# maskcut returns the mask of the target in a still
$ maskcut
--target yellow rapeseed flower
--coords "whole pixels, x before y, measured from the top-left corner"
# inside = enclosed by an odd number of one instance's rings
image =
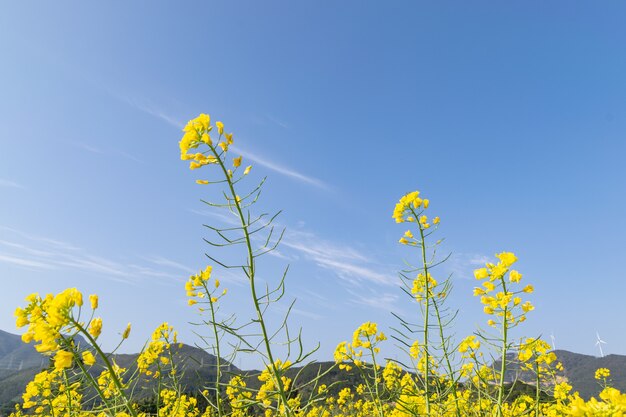
[[[516,283],[520,281],[522,278],[522,274],[515,270],[512,270],[509,275],[509,278],[510,282]]]
[[[488,272],[486,268],[475,269],[474,274],[475,278],[479,280],[482,279],[486,278],[489,276]]]
[[[34,339],[34,333],[30,332],[29,332],[22,334],[21,338],[24,343],[29,343],[33,341]]]
[[[55,369],[60,370],[65,369],[71,367],[73,358],[73,353],[61,350],[55,354],[54,361],[54,365]]]
[[[596,370],[595,375],[595,379],[599,380],[608,378],[610,375],[610,370],[606,368],[600,368]]]
[[[94,294],[93,294],[89,296],[89,297],[91,308],[94,310],[98,308],[98,295]]]
[[[212,272],[212,266],[210,265],[209,264],[201,274],[201,279],[205,282],[209,280]]]
[[[56,295],[49,294],[43,299],[37,294],[31,294],[26,299],[30,304],[24,309],[17,309],[15,313],[17,319],[15,324],[21,327],[28,324],[28,328],[25,335],[23,336],[23,340],[29,342],[34,340],[41,343],[35,345],[37,352],[52,352],[59,349],[58,339],[65,326],[69,325],[72,314],[72,310],[74,306],[81,306],[83,302],[82,295],[76,288],[69,288]]]
[[[99,337],[101,333],[102,329],[102,319],[98,317],[93,319],[89,327],[88,332],[95,338]]]
[[[85,364],[89,366],[92,366],[96,362],[95,358],[91,352],[89,351],[84,351],[82,354],[82,359]]]
[[[122,335],[123,340],[124,339],[127,339],[129,337],[131,330],[131,323],[128,323]]]
[[[475,335],[470,335],[465,338],[460,344],[458,350],[459,352],[464,353],[468,351],[469,350],[475,350],[479,348],[480,346],[480,342],[476,337]]]
[[[200,114],[193,122],[197,124],[201,129],[206,130],[204,131],[209,130],[210,126],[210,116],[206,114]]]
[[[507,268],[517,261],[517,257],[512,253],[508,252],[503,252],[495,255],[502,263]]]
[[[523,304],[522,305],[522,309],[525,313],[526,312],[534,310],[534,306],[528,301]]]
[[[19,308],[18,307],[15,311],[14,315],[16,318],[16,327],[20,328],[25,326],[29,323],[28,314],[26,310]]]

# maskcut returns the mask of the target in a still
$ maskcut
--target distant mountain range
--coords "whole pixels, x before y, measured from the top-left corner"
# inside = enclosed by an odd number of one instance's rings
[[[32,345],[23,343],[20,336],[8,333],[0,330],[0,416],[8,414],[16,402],[21,402],[21,396],[26,386],[38,372],[50,365],[50,358],[37,352]],[[215,371],[216,357],[198,348],[182,344],[182,347],[174,349],[174,357],[182,374],[181,383],[191,391],[195,391],[215,379]],[[146,378],[140,382],[139,389],[134,392],[134,397],[139,400],[153,396],[156,382],[151,378]],[[131,371],[135,370],[138,354],[116,354],[112,356],[116,364]],[[222,361],[224,365],[224,372],[238,374],[242,372],[230,363]],[[89,345],[82,339],[78,344],[88,349]],[[94,372],[100,372],[102,367],[94,366]]]
[[[555,350],[554,352],[563,366],[563,371],[557,373],[558,380],[563,380],[569,383],[573,387],[573,391],[577,391],[583,399],[587,399],[598,394],[600,390],[600,386],[597,380],[595,380],[595,371],[599,368],[608,368],[611,372],[610,382],[612,386],[626,393],[626,356],[613,354],[600,357],[575,353],[565,350]],[[527,371],[521,371],[519,366],[515,360],[515,354],[510,354],[507,366],[507,371],[505,375],[505,381],[512,382],[517,380],[528,384],[534,384],[534,375]],[[496,369],[500,368],[501,361],[497,360],[493,365]]]
[[[49,366],[49,358],[37,352],[32,345],[23,343],[20,336],[5,332],[0,330],[0,416],[9,414],[16,402],[21,402],[21,396],[27,383],[41,370]],[[600,358],[588,355],[579,354],[563,350],[554,351],[565,369],[558,375],[572,385],[574,391],[578,391],[583,398],[587,399],[598,394],[600,387],[594,376],[595,370],[602,367],[610,369],[612,385],[626,393],[626,355],[609,355]],[[181,382],[189,392],[196,392],[207,385],[207,381],[214,381],[216,357],[199,348],[183,345],[176,353],[177,361],[184,372]],[[330,371],[321,382],[326,384],[337,383],[334,390],[338,390],[346,386],[356,386],[360,382],[357,374],[341,371],[336,368]],[[332,367],[333,362],[320,362],[302,371],[300,367],[289,370],[289,374],[294,375],[300,371],[300,381],[310,381],[320,369],[324,371]],[[507,382],[520,381],[527,384],[533,384],[533,376],[519,370],[512,357],[506,376]],[[116,354],[113,359],[120,366],[131,370],[135,367],[138,354]],[[150,398],[154,392],[154,382],[149,378],[140,382],[141,388],[135,391],[135,398]],[[235,374],[254,374],[259,371],[243,371],[226,362],[227,378]],[[260,384],[251,376],[248,380],[251,387]],[[493,364],[499,368],[499,360]]]
[[[0,330],[0,378],[4,378],[7,375],[26,369],[36,367],[43,367],[47,362],[45,358],[34,350],[32,345],[28,345],[22,342],[21,337]]]

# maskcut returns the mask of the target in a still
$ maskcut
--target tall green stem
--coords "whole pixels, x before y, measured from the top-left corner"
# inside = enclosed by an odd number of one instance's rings
[[[102,350],[90,333],[79,323],[72,318],[70,318],[72,323],[89,341],[105,364],[110,376],[120,395],[123,398],[125,407],[133,417],[138,417],[137,413],[131,405],[129,400],[124,391],[124,387],[119,379],[111,362],[106,354]]]
[[[209,298],[210,308],[211,306],[211,317],[213,330],[215,339],[216,353],[216,369],[217,367],[216,376],[215,387],[216,403],[217,407],[218,417],[222,417],[222,407],[220,394],[221,370],[221,360],[220,343],[218,329],[215,320],[215,311],[214,304],[209,293],[208,289],[204,283],[205,289]]]
[[[382,407],[380,396],[379,387],[379,378],[378,365],[376,361],[375,352],[371,340],[369,340],[370,344],[370,352],[372,356],[373,369],[374,375],[374,399],[379,416],[380,417],[384,417]],[[363,379],[367,382],[367,377]]]
[[[81,360],[76,360],[76,363],[80,369],[82,373],[88,380],[92,386],[96,391],[108,409],[113,409],[104,395],[97,382],[85,367]],[[69,343],[65,337],[62,337],[65,345],[69,347]]]
[[[535,417],[539,417],[539,410],[540,390],[540,380],[541,382],[540,373],[540,369],[537,360],[535,360],[535,370],[536,378],[535,405]]]
[[[287,417],[291,417],[292,413],[289,407],[283,382],[281,376],[281,372],[277,367],[275,362],[270,344],[270,339],[265,322],[257,294],[255,276],[255,259],[252,247],[251,238],[246,220],[237,194],[235,191],[231,176],[213,145],[209,145],[220,166],[227,181],[232,201],[234,202],[244,235],[246,244],[248,261],[247,267],[251,293],[258,322],[260,326],[267,356],[272,373],[279,391],[280,398],[284,405]]]
[[[440,313],[438,304],[436,299],[433,299],[433,303],[438,324],[439,334],[441,340],[444,359],[445,359],[447,371],[451,381],[453,394],[455,398],[455,408],[457,417],[461,417],[461,414],[457,392],[457,388],[456,386],[457,382],[453,375],[454,375],[454,371],[451,364],[448,350],[443,330],[443,326]]]
[[[424,272],[425,288],[425,293],[424,332],[423,330],[424,338],[425,372],[424,378],[425,382],[425,399],[427,416],[431,416],[430,393],[430,382],[429,378],[430,368],[429,337],[429,317],[430,313],[429,309],[430,305],[430,283],[428,277],[428,266],[424,230],[418,220],[418,223],[420,232],[422,260]],[[419,217],[414,213],[416,219]]]
[[[502,417],[502,406],[504,398],[504,385],[506,368],[508,345],[508,319],[507,315],[508,311],[508,305],[503,309],[502,326],[501,364],[500,375],[498,387],[497,412],[498,417]],[[503,291],[506,297],[507,291],[506,284],[504,278],[505,277],[500,277]]]

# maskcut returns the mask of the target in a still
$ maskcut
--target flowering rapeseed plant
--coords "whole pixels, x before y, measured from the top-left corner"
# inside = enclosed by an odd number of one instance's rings
[[[179,372],[172,350],[178,343],[176,331],[167,323],[160,324],[131,368],[123,369],[99,345],[100,336],[105,329],[102,318],[94,316],[100,302],[97,295],[89,295],[89,306],[84,306],[82,293],[74,288],[43,297],[33,293],[26,298],[27,305],[15,311],[17,327],[27,327],[21,339],[52,359],[49,367],[38,373],[28,385],[12,417],[32,416],[77,417],[148,417],[140,412],[133,397],[140,376],[158,380],[156,416],[163,417],[230,417],[259,416],[319,417],[498,416],[626,416],[626,396],[610,385],[610,370],[601,367],[594,374],[602,389],[598,397],[585,402],[557,373],[563,369],[550,345],[537,337],[511,341],[509,330],[522,324],[534,307],[525,297],[535,290],[531,284],[522,285],[523,275],[512,267],[518,259],[512,252],[497,253],[497,261],[473,272],[480,284],[472,293],[479,298],[487,317],[487,331],[479,330],[457,342],[449,334],[455,314],[444,305],[452,287],[449,279],[436,279],[434,269],[444,261],[436,259],[435,250],[440,240],[431,245],[428,240],[441,224],[440,217],[426,214],[431,202],[416,191],[404,195],[393,209],[393,220],[410,226],[399,239],[399,243],[418,250],[418,265],[401,273],[404,292],[418,305],[419,325],[399,316],[400,324],[392,336],[408,356],[406,361],[386,359],[383,368],[379,348],[388,338],[375,322],[366,321],[354,331],[352,340],[339,343],[333,356],[340,371],[356,370],[363,382],[331,392],[335,387],[320,384],[321,370],[312,381],[299,382],[297,373],[288,374],[313,352],[303,352],[300,337],[289,338],[286,319],[271,330],[264,314],[269,304],[284,295],[284,273],[276,289],[263,292],[256,285],[257,258],[277,247],[281,236],[272,239],[274,217],[253,216],[250,208],[258,198],[263,181],[249,193],[238,194],[238,185],[251,171],[251,165],[242,170],[243,157],[226,158],[234,140],[221,121],[212,124],[209,115],[202,114],[187,124],[179,144],[182,157],[193,171],[213,164],[218,178],[195,180],[199,185],[223,185],[223,201],[206,204],[231,211],[238,219],[240,226],[226,229],[208,226],[219,239],[206,241],[214,247],[243,245],[246,261],[240,265],[229,265],[208,254],[213,263],[185,281],[188,304],[200,313],[211,332],[209,349],[216,355],[216,379],[199,393],[209,404],[203,411],[196,397],[182,392]],[[220,283],[218,267],[241,269],[248,280],[256,319],[241,325],[234,316],[218,321],[217,314],[227,292]],[[225,382],[221,346],[225,335],[237,341],[234,355],[241,351],[255,352],[265,363],[265,367],[256,377],[261,387],[254,389],[243,376],[235,375]],[[521,369],[535,375],[535,394],[509,398],[505,378],[509,353],[514,353]],[[285,329],[287,346],[297,345],[298,351],[293,360],[277,358],[273,348],[275,336]],[[489,348],[501,357],[499,370],[484,361]],[[241,329],[255,325],[261,340],[252,340]],[[268,231],[260,247],[254,245],[253,234]],[[130,323],[121,334],[121,343],[130,336]],[[307,397],[297,390],[306,386],[312,389]],[[550,400],[541,395],[542,390],[550,391]],[[82,347],[79,335],[89,342]]]
[[[274,228],[273,223],[278,213],[266,220],[265,215],[254,216],[250,208],[258,199],[264,181],[244,195],[237,191],[239,184],[251,171],[251,165],[240,172],[243,160],[242,156],[227,158],[230,147],[234,142],[233,133],[225,133],[224,124],[218,121],[212,126],[210,116],[201,114],[186,125],[180,143],[181,159],[190,161],[190,169],[195,170],[208,165],[215,165],[219,180],[198,179],[196,183],[203,185],[218,184],[224,187],[222,194],[224,201],[206,203],[211,206],[226,209],[236,216],[239,226],[232,228],[209,227],[217,237],[217,241],[205,240],[215,248],[240,245],[245,247],[246,262],[238,266],[227,265],[211,255],[206,254],[216,265],[211,265],[198,275],[191,276],[185,287],[190,305],[203,304],[201,312],[208,306],[209,318],[204,322],[212,328],[213,334],[214,351],[218,359],[216,380],[214,386],[216,411],[220,417],[223,413],[220,395],[221,377],[221,341],[225,334],[235,338],[245,351],[254,351],[262,357],[267,367],[259,377],[263,384],[256,397],[257,405],[263,407],[268,412],[275,411],[282,415],[291,416],[300,408],[299,401],[290,397],[290,389],[295,382],[285,378],[286,363],[277,358],[273,346],[280,331],[284,331],[286,340],[281,342],[291,352],[291,345],[298,347],[298,353],[292,364],[302,364],[312,352],[303,352],[300,334],[294,339],[290,337],[286,318],[279,324],[277,329],[270,331],[264,312],[270,304],[281,299],[284,293],[285,270],[276,288],[262,292],[258,286],[256,279],[258,258],[274,250],[282,238],[282,233],[277,237],[273,236]],[[214,266],[226,268],[241,268],[249,283],[250,297],[257,317],[249,323],[235,325],[235,317],[218,322],[216,316],[219,299],[226,294],[226,290],[218,293],[220,282],[216,278],[213,289],[208,284]],[[257,326],[261,339],[257,344],[239,331],[248,325]],[[260,247],[256,246],[253,237],[265,231],[266,235]]]

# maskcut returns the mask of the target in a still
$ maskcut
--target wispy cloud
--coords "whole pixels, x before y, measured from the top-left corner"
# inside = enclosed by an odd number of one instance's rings
[[[393,278],[389,275],[371,270],[367,267],[353,264],[344,260],[339,260],[326,257],[320,258],[319,257],[315,259],[319,266],[334,271],[338,276],[354,285],[358,285],[361,281],[365,280],[384,285],[391,285]]]
[[[313,233],[300,231],[287,231],[281,244],[300,253],[320,267],[333,272],[339,278],[353,286],[359,286],[363,281],[387,286],[396,284],[395,275],[388,266],[375,262],[372,257],[346,244],[329,241]]]
[[[220,227],[228,226],[230,228],[240,227],[240,221],[234,213],[229,214],[224,210],[220,212],[213,210],[203,210],[189,209],[188,211],[195,214],[211,218],[216,220],[220,223]],[[269,255],[288,261],[293,261],[294,259],[276,248],[268,253]],[[265,241],[266,238],[253,234],[252,239],[257,242]],[[216,227],[218,225],[212,225]]]
[[[0,178],[0,187],[13,188],[23,189],[24,187],[20,184],[16,182],[9,180]]]
[[[145,113],[160,119],[171,126],[181,130],[184,126],[184,122],[181,120],[166,113],[153,103],[147,99],[120,93],[110,89],[106,90],[114,97],[132,107]]]
[[[203,216],[210,217],[217,220],[226,225],[233,226],[239,226],[240,222],[236,216],[227,214],[225,210],[219,212],[215,210],[205,210],[189,209],[189,212],[199,215]]]
[[[364,282],[387,286],[397,284],[395,268],[378,262],[371,255],[344,243],[330,240],[322,237],[315,233],[302,230],[292,230],[287,227],[280,244],[281,251],[274,250],[268,254],[290,261],[304,259],[314,263],[319,267],[329,271],[346,283],[352,286],[358,286]],[[190,209],[189,211],[199,215],[210,217],[217,220],[221,223],[230,227],[240,225],[236,217],[228,215],[225,211],[219,212],[212,210],[198,210]],[[265,237],[257,234],[253,238],[258,242],[265,242]],[[280,230],[284,227],[275,222],[275,227]]]
[[[390,293],[386,292],[373,294],[374,293],[365,294],[358,292],[349,290],[348,292],[352,295],[351,301],[356,304],[365,305],[365,306],[383,310],[386,312],[393,311],[397,313],[399,308],[398,303],[399,295],[395,293]]]
[[[289,129],[289,124],[284,121],[278,118],[268,114],[263,115],[257,114],[251,117],[251,121],[257,124],[266,126],[271,124],[280,127],[284,129]]]
[[[325,316],[309,311],[303,310],[296,308],[292,308],[292,313],[298,315],[312,319],[317,320],[319,320],[325,318]]]
[[[113,153],[122,157],[138,163],[144,164],[145,162],[139,158],[135,156],[124,151],[116,150],[112,152]]]
[[[88,152],[104,155],[105,153],[104,151],[98,148],[88,144],[80,142],[74,142],[73,144],[77,147]]]
[[[150,257],[143,258],[156,265],[161,266],[169,267],[175,269],[191,274],[195,274],[197,272],[191,268],[178,262],[165,258],[161,256],[154,256]]]
[[[18,251],[40,257],[50,257],[54,255],[51,252],[34,249],[25,245],[14,242],[7,241],[3,239],[0,239],[0,245],[18,250]]]
[[[266,115],[267,119],[269,120],[276,125],[284,129],[289,129],[289,125],[285,122],[277,118],[270,115]]]
[[[128,283],[135,283],[139,280],[151,278],[162,278],[162,282],[170,282],[184,278],[180,271],[190,272],[190,270],[178,262],[157,256],[139,258],[129,262],[111,259],[90,253],[72,244],[55,239],[35,235],[4,226],[0,226],[6,238],[0,240],[0,263],[36,270],[75,270],[104,277],[111,280]]]
[[[43,244],[66,250],[76,251],[82,249],[66,242],[64,242],[56,239],[52,239],[47,237],[43,237],[24,232],[7,226],[0,225],[0,230],[4,230],[14,234],[31,241],[39,242]]]
[[[180,130],[184,127],[184,122],[178,118],[172,116],[150,101],[146,99],[132,96],[118,92],[108,87],[106,91],[112,96],[137,110],[150,115],[163,121],[169,125]],[[238,148],[232,145],[231,149],[253,162],[257,164],[280,174],[318,188],[329,189],[329,185],[318,179],[304,174],[263,157],[260,157],[252,153]],[[275,119],[271,121],[280,125],[287,129],[287,125]]]
[[[284,315],[289,311],[290,315],[297,315],[311,319],[316,320],[320,320],[326,318],[326,316],[320,314],[312,311],[306,310],[292,306],[290,310],[288,308],[285,304],[274,304],[273,308],[273,312],[276,314]]]
[[[390,266],[379,263],[369,254],[341,242],[335,242],[308,231],[300,230],[292,230],[287,227],[280,244],[281,251],[275,250],[268,254],[290,261],[298,260],[303,258],[314,263],[319,267],[332,272],[336,276],[352,286],[358,286],[363,282],[367,282],[382,285],[397,285],[396,274]],[[219,212],[212,210],[198,210],[190,209],[189,211],[199,215],[210,217],[229,227],[240,225],[236,217],[228,215],[225,211]],[[253,238],[258,242],[264,242],[267,237],[256,234]],[[275,227],[280,230],[284,227],[276,222]]]
[[[250,153],[233,146],[230,148],[248,159],[266,168],[283,175],[322,189],[329,189],[330,187],[322,181],[314,177],[308,176],[274,162]]]
[[[117,156],[125,158],[142,164],[145,162],[140,159],[124,151],[116,150],[104,150],[100,148],[93,146],[93,145],[81,142],[74,142],[73,145],[85,151],[96,154],[106,156]]]
[[[54,268],[51,265],[33,260],[23,258],[19,256],[16,256],[5,254],[0,253],[0,262],[5,263],[13,264],[15,265],[35,268],[52,269]]]
[[[473,270],[483,266],[492,259],[486,255],[475,253],[452,253],[449,259],[442,265],[448,274],[452,274],[454,278],[473,279]]]
[[[328,297],[318,293],[309,289],[304,289],[304,293],[306,293],[310,299],[315,299],[316,303],[319,302],[327,302],[329,301]]]

